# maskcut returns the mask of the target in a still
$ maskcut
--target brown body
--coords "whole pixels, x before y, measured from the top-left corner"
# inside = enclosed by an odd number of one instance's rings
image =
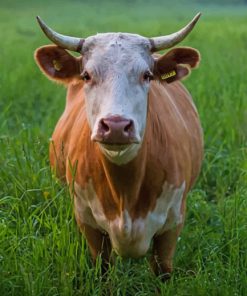
[[[156,82],[151,83],[149,94],[148,113],[146,130],[142,146],[136,158],[126,165],[118,166],[110,162],[100,151],[97,143],[90,141],[90,130],[86,118],[83,94],[83,82],[69,85],[68,90],[66,108],[56,127],[52,138],[53,142],[50,148],[50,158],[51,164],[56,170],[59,177],[71,184],[75,182],[80,185],[82,190],[86,188],[90,179],[107,219],[112,220],[121,215],[124,209],[127,209],[133,221],[140,217],[145,218],[148,213],[153,210],[162,191],[162,186],[166,182],[177,188],[184,182],[186,186],[183,197],[181,212],[184,220],[186,195],[192,186],[200,170],[203,152],[202,134],[197,112],[189,94],[180,82],[175,82],[171,84]],[[182,227],[182,223],[154,237],[154,256],[153,267],[155,271],[170,272],[177,238]],[[96,229],[80,221],[80,216],[77,210],[78,201],[75,208],[77,221],[81,229],[85,234],[94,258],[102,251],[107,261],[111,249],[108,237],[100,231],[100,226]],[[108,244],[107,251],[101,248],[103,240]],[[75,200],[80,197],[75,196]]]

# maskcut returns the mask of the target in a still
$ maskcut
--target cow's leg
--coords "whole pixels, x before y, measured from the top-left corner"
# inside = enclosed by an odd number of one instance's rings
[[[163,279],[164,280],[169,279],[173,268],[172,263],[178,237],[183,226],[184,225],[180,224],[179,225],[172,229],[166,231],[162,234],[160,235],[155,237],[153,243],[153,253],[150,262],[152,268],[154,272],[157,276],[162,275]]]
[[[109,237],[98,230],[93,228],[90,226],[86,224],[81,224],[80,227],[81,230],[84,234],[86,238],[94,263],[95,263],[98,256],[101,255],[102,261],[102,272],[104,273],[107,271],[110,260],[111,250],[112,250],[111,243]]]

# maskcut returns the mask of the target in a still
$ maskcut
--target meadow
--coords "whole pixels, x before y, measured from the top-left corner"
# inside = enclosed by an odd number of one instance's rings
[[[189,296],[212,295],[247,295],[247,160],[246,156],[247,132],[247,6],[206,6],[180,0],[176,6],[176,1],[101,1],[26,1],[0,1],[0,65],[1,69],[0,80],[0,296],[111,295],[176,295]],[[59,183],[49,168],[48,153],[49,138],[64,107],[66,89],[49,81],[40,73],[33,59],[33,52],[38,47],[50,43],[44,36],[36,23],[35,16],[39,15],[54,29],[65,34],[83,37],[102,32],[118,31],[138,33],[148,37],[171,33],[186,24],[199,10],[203,16],[191,35],[183,41],[182,45],[196,47],[202,54],[201,66],[184,82],[194,99],[200,115],[205,137],[205,157],[200,177],[188,197],[186,225],[178,241],[174,264],[174,272],[170,281],[164,284],[151,273],[147,258],[136,260],[116,258],[116,262],[103,277],[100,273],[100,258],[95,268],[91,263],[88,248],[75,223],[68,188]]]

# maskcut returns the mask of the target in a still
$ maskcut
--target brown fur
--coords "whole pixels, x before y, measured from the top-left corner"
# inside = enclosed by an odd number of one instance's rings
[[[158,58],[155,63],[154,73],[157,78],[162,81],[161,76],[166,73],[168,73],[174,70],[176,71],[176,76],[171,77],[166,80],[167,84],[187,77],[190,73],[190,68],[195,68],[199,65],[200,59],[200,53],[195,49],[188,47],[182,47],[180,48],[176,48],[169,51],[163,55]]]
[[[71,55],[65,50],[55,45],[48,45],[38,48],[35,52],[34,57],[37,64],[42,72],[50,79],[59,83],[65,84],[69,84],[74,80],[78,80],[81,70],[81,57],[77,58]],[[56,67],[56,64],[60,66]]]

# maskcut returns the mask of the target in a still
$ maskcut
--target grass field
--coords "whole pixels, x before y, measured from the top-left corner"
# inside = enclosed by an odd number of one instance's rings
[[[12,1],[0,2],[0,33],[1,37],[0,56],[1,73],[0,78],[0,295],[38,296],[71,295],[154,295],[159,287],[161,295],[186,295],[191,296],[210,295],[247,295],[247,161],[246,157],[247,121],[247,69],[246,65],[247,39],[247,8],[239,6],[231,7],[208,7],[182,4],[175,6],[176,2],[142,1],[109,2],[83,1]],[[205,135],[205,158],[200,178],[188,198],[188,207],[186,225],[178,242],[174,265],[175,270],[170,281],[163,285],[150,271],[147,259],[136,260],[123,260],[119,257],[104,278],[100,275],[98,262],[96,268],[92,266],[87,247],[76,226],[67,188],[62,186],[51,174],[48,159],[49,138],[65,104],[65,89],[48,81],[38,70],[33,59],[33,51],[38,47],[49,43],[36,24],[35,15],[39,15],[51,26],[59,32],[76,36],[87,36],[97,32],[120,31],[134,32],[148,36],[155,36],[172,32],[184,25],[199,9],[204,13],[195,30],[182,44],[199,49],[202,55],[201,67],[195,71],[185,83],[192,94],[199,111]]]

